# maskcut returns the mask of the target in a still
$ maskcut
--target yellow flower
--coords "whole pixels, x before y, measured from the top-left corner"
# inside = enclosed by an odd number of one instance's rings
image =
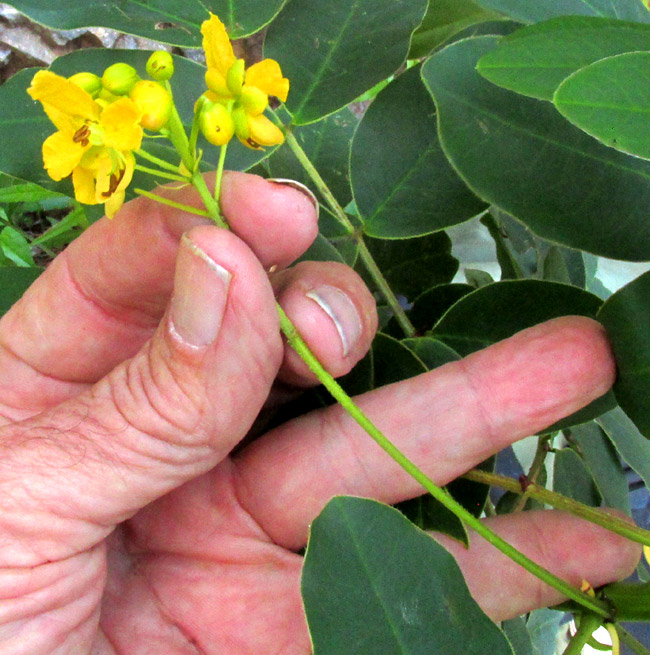
[[[270,146],[282,143],[284,139],[282,131],[262,113],[268,105],[268,96],[272,95],[284,102],[287,98],[290,84],[288,79],[283,77],[280,66],[275,60],[266,59],[246,69],[243,60],[236,58],[224,24],[212,13],[210,19],[203,22],[201,29],[208,70],[205,77],[209,91],[204,95],[213,103],[217,102],[225,106],[231,111],[236,135],[247,146],[258,150],[262,146]]]
[[[33,99],[41,102],[46,113],[58,130],[46,139],[42,149],[44,166],[51,178],[57,181],[71,175],[77,200],[86,204],[105,204],[107,216],[112,217],[124,201],[125,190],[132,178],[135,162],[132,151],[140,148],[143,132],[140,122],[141,112],[133,101],[127,98],[121,98],[109,104],[96,102],[90,94],[72,81],[48,71],[38,71],[34,77],[28,92]]]

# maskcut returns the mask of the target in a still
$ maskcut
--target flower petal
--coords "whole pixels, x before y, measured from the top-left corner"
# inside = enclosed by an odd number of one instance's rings
[[[143,136],[143,131],[140,125],[141,113],[136,104],[131,99],[123,98],[105,108],[101,115],[100,122],[102,129],[104,145],[123,151],[123,150],[139,150]]]
[[[236,60],[231,43],[224,25],[216,15],[211,14],[210,19],[203,22],[201,28],[201,32],[203,36],[203,46],[206,56],[206,61],[208,68],[217,70],[225,80],[229,69]]]
[[[60,130],[66,130],[74,132],[81,122],[86,119],[95,121],[99,118],[100,107],[87,92],[74,83],[50,71],[43,70],[36,73],[29,88],[28,92],[33,99],[42,102],[44,108],[50,119]]]
[[[277,126],[264,115],[255,116],[247,115],[248,120],[249,134],[248,139],[243,143],[250,147],[256,149],[260,146],[271,146],[281,144],[284,140],[284,134]]]
[[[72,172],[72,179],[75,193],[75,197],[80,203],[91,205],[98,204],[95,191],[95,180],[93,171],[78,165]]]
[[[89,147],[88,145],[84,146],[79,142],[73,141],[71,133],[63,132],[59,131],[48,137],[43,144],[42,149],[44,166],[52,180],[58,181],[70,175],[81,160],[85,152]]]
[[[268,95],[272,95],[285,102],[289,93],[290,83],[288,79],[283,77],[280,66],[274,59],[264,59],[250,67],[246,72],[245,84],[256,87]]]
[[[125,191],[118,191],[113,194],[104,204],[106,217],[110,219],[114,217],[117,212],[123,204],[125,199]]]

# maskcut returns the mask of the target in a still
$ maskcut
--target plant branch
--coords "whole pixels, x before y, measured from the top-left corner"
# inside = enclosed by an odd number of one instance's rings
[[[544,464],[548,451],[548,442],[550,438],[547,434],[542,436],[538,437],[536,450],[533,461],[526,477],[527,479],[527,484],[536,484],[538,478]],[[513,513],[521,511],[525,508],[527,500],[526,496],[522,494],[513,508]]]
[[[140,150],[135,151],[135,154],[162,168],[178,175],[179,173],[179,169],[178,165],[174,165],[164,160],[153,155],[142,149],[138,149]]]
[[[188,183],[189,182],[188,178],[183,177],[178,174],[174,174],[143,166],[136,164],[135,169],[152,175],[160,178],[172,180],[177,181],[184,183]]]
[[[533,484],[525,485],[525,492],[520,481],[504,476],[475,469],[463,475],[462,478],[492,486],[497,486],[515,493],[522,494],[523,498],[533,498],[549,505],[557,509],[563,510],[600,526],[638,543],[650,546],[650,531],[645,530],[617,516],[608,513],[598,508],[594,508],[540,486]]]
[[[313,182],[316,187],[331,209],[335,217],[357,243],[360,257],[380,292],[385,299],[406,336],[411,337],[415,336],[415,329],[376,263],[365,242],[362,234],[358,232],[318,171],[311,161],[291,130],[286,130],[286,142]],[[280,122],[276,115],[276,121]]]
[[[603,622],[601,617],[593,614],[585,614],[581,616],[579,626],[575,635],[571,640],[564,652],[563,655],[580,655],[584,647],[588,642],[594,632],[601,626]]]
[[[396,447],[369,419],[318,361],[279,305],[277,305],[281,328],[291,346],[315,374],[334,398],[386,453],[433,496],[479,535],[517,563],[555,589],[601,617],[609,617],[609,610],[605,603],[582,592],[531,560],[499,536],[452,498],[450,494],[438,486]]]

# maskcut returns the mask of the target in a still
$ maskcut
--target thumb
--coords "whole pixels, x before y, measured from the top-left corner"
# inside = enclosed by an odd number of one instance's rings
[[[201,226],[184,235],[179,249],[171,304],[156,333],[135,357],[122,363],[97,384],[75,398],[31,419],[4,427],[0,432],[0,492],[5,500],[0,516],[4,538],[0,542],[0,566],[31,566],[72,555],[101,541],[115,526],[158,497],[216,465],[247,432],[267,396],[283,356],[273,295],[265,272],[249,248],[233,234],[210,226]]]

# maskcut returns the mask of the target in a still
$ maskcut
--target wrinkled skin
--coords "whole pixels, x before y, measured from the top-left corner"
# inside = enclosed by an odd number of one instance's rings
[[[132,655],[259,654],[306,655],[311,649],[299,593],[300,557],[310,522],[334,494],[346,493],[396,502],[419,494],[417,486],[337,407],[311,413],[241,444],[262,408],[272,408],[315,380],[279,336],[274,293],[324,364],[336,376],[349,371],[368,349],[376,328],[374,301],[356,274],[340,264],[310,263],[288,268],[316,235],[316,213],[310,199],[296,189],[243,174],[228,174],[224,182],[223,207],[234,231],[219,230],[200,219],[141,199],[127,204],[113,221],[100,220],[65,251],[0,323],[0,369],[2,432],[0,466],[0,651],[17,655]],[[614,380],[614,362],[601,327],[587,318],[568,317],[537,326],[458,362],[356,399],[384,431],[439,484],[445,483],[505,446],[548,425],[605,392]],[[629,574],[640,555],[636,545],[560,512],[537,512],[489,519],[489,524],[527,554],[577,586],[583,577],[596,586]],[[474,536],[469,552],[441,537],[457,556],[477,600],[495,621],[559,601],[560,597]],[[346,294],[350,340],[346,355],[333,321],[307,293],[324,285]],[[163,191],[183,203],[198,203],[191,190]]]

